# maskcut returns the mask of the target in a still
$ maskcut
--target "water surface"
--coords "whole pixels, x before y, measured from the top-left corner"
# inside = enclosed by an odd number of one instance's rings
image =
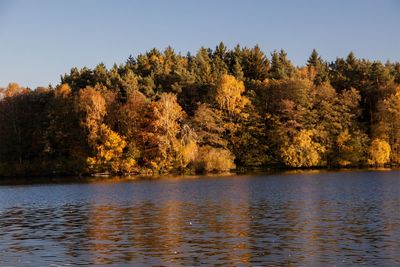
[[[76,182],[76,180],[53,183],[6,185],[0,186],[0,266],[55,266],[107,264],[124,265],[192,266],[213,264],[244,266],[253,265],[338,266],[365,265],[389,266],[400,265],[400,171],[378,172],[358,171],[347,172],[288,174],[220,177],[182,178],[139,180],[130,181],[118,179]]]

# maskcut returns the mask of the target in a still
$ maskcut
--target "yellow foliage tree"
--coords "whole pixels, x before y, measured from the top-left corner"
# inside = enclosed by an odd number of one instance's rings
[[[197,139],[196,133],[187,125],[182,126],[180,142],[178,149],[177,163],[181,169],[185,168],[191,163],[195,160],[198,151],[198,147],[196,139]]]
[[[348,143],[351,138],[351,135],[350,135],[348,130],[346,129],[338,135],[336,142],[337,147],[339,151],[339,152],[346,153],[351,152],[353,149]],[[350,161],[346,159],[342,159],[340,156],[337,163],[341,166],[347,166],[351,164],[351,162]]]
[[[120,106],[119,111],[117,116],[120,130],[119,133],[126,137],[126,140],[128,144],[127,154],[131,157],[137,159],[141,158],[141,154],[145,149],[148,142],[148,137],[146,129],[150,124],[149,116],[147,116],[150,111],[150,103],[143,94],[138,91],[134,91],[127,96],[127,101],[124,105]]]
[[[149,142],[149,147],[145,153],[145,157],[149,160],[152,168],[162,172],[169,171],[173,168],[176,162],[176,158],[179,151],[179,145],[178,135],[181,129],[180,122],[182,118],[186,115],[177,101],[176,95],[169,93],[165,93],[161,95],[160,100],[153,104],[153,116],[152,129],[147,133]]]
[[[131,172],[133,168],[136,163],[134,159],[122,159],[123,151],[127,144],[125,140],[115,132],[110,129],[109,127],[104,124],[101,124],[99,133],[99,137],[97,141],[98,144],[93,148],[95,152],[93,157],[89,157],[87,160],[90,169],[97,171],[106,171],[110,170],[114,172]]]
[[[373,165],[380,166],[381,166],[390,161],[390,156],[391,150],[390,146],[386,141],[379,139],[374,139],[371,143],[371,145],[369,151],[370,159],[369,157],[368,163]]]
[[[306,79],[312,82],[314,80],[317,73],[317,71],[315,67],[313,66],[306,66],[299,68],[297,71],[298,77],[301,79]]]
[[[79,112],[81,112],[83,116],[82,124],[88,133],[88,144],[92,151],[91,153],[93,156],[87,158],[87,163],[90,170],[98,172],[108,171],[115,172],[131,172],[136,164],[136,161],[132,158],[123,158],[123,151],[127,144],[125,139],[111,129],[106,125],[102,123],[103,119],[107,112],[107,102],[104,96],[96,88],[88,87],[79,91],[76,105]]]
[[[326,151],[323,146],[318,143],[313,141],[312,138],[314,134],[311,130],[302,130],[294,136],[293,141],[289,144],[284,145],[281,149],[281,156],[284,164],[291,167],[307,167],[318,166],[321,162],[321,154]]]
[[[238,80],[233,76],[225,74],[223,74],[217,87],[216,92],[216,100],[220,108],[227,111],[230,115],[235,114],[239,114],[248,103],[250,102],[248,98],[242,95],[245,91],[245,87],[243,82]]]
[[[55,89],[55,96],[59,98],[66,98],[70,96],[72,92],[72,91],[69,85],[67,84],[63,84],[59,86]]]
[[[176,95],[169,93],[165,93],[161,95],[160,100],[156,103],[154,111],[155,111],[156,121],[155,123],[160,133],[162,133],[171,138],[176,136],[180,129],[179,121],[183,118],[184,113],[177,101]]]
[[[21,87],[19,84],[15,83],[9,83],[7,87],[4,92],[4,96],[7,97],[12,97],[21,94],[28,93],[30,90],[27,88]]]
[[[88,141],[89,145],[94,146],[95,142],[97,141],[99,128],[102,120],[106,113],[106,103],[105,99],[100,92],[95,89],[91,87],[87,87],[79,91],[79,93],[76,106],[77,106],[78,111],[82,113],[84,118],[82,122],[83,126],[87,129],[89,134]]]
[[[376,117],[377,122],[373,128],[373,136],[380,139],[385,140],[388,142],[391,148],[391,161],[396,163],[400,163],[400,140],[398,137],[400,134],[400,86],[397,86],[396,93],[384,99],[379,102],[377,107],[378,111]]]

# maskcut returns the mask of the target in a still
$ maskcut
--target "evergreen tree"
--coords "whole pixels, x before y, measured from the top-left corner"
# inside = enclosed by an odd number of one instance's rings
[[[269,67],[269,62],[262,51],[258,45],[254,46],[256,47],[250,49],[245,47],[241,52],[241,63],[245,78],[252,80],[253,79],[262,81],[267,78]]]

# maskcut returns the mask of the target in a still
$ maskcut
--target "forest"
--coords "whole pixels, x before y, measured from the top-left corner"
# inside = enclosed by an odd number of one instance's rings
[[[35,175],[85,175],[97,173],[126,174],[204,173],[270,168],[330,168],[376,166],[397,166],[400,162],[400,77],[400,63],[374,61],[358,58],[352,53],[328,63],[314,49],[304,66],[294,66],[283,49],[267,55],[257,46],[251,48],[238,46],[228,49],[222,42],[213,49],[201,47],[196,54],[181,55],[169,47],[162,51],[154,49],[135,57],[129,56],[125,63],[107,68],[102,62],[94,68],[72,68],[69,73],[62,75],[59,85],[29,89],[12,82],[0,91],[0,176]]]

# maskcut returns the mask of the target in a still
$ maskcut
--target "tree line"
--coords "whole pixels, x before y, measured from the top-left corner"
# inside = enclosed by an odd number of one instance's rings
[[[385,164],[398,165],[400,161],[400,62],[382,62],[356,58],[353,53],[328,63],[314,49],[305,66],[294,66],[284,50],[274,51],[269,57],[257,46],[251,48],[238,46],[229,50],[222,42],[214,49],[201,47],[195,55],[181,55],[168,46],[163,52],[153,49],[136,57],[130,56],[125,63],[107,69],[103,63],[93,68],[72,68],[70,73],[62,75],[60,84],[56,86],[40,87],[33,90],[11,83],[0,91],[0,175],[114,173],[119,174],[184,172],[221,172],[239,168],[283,167],[296,168],[323,167],[348,167]]]

